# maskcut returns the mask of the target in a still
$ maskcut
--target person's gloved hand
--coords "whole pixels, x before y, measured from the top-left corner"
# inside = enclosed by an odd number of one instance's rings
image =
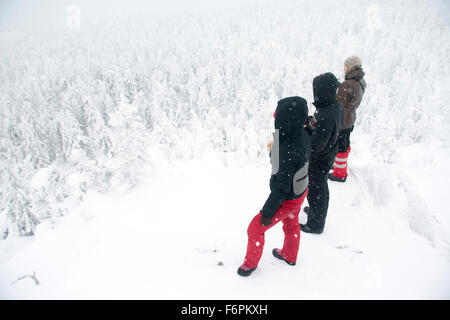
[[[315,118],[313,116],[309,116],[306,123],[305,122],[304,127],[310,136],[312,134],[314,130],[316,125]]]
[[[308,124],[313,127],[317,126],[316,125],[316,121],[314,117],[315,116],[308,116]]]
[[[266,217],[264,214],[261,214],[261,225],[264,226],[268,226],[272,224],[271,218]]]

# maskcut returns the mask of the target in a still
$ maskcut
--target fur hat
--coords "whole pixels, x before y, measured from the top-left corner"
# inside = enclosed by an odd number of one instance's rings
[[[344,65],[348,67],[350,71],[358,67],[361,67],[362,63],[360,58],[356,56],[350,56],[345,60]]]

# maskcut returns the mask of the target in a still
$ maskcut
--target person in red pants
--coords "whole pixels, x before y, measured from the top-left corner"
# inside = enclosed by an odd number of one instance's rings
[[[239,268],[241,276],[244,271],[251,271],[255,270],[262,256],[265,240],[265,232],[281,221],[283,224],[283,230],[285,235],[284,242],[282,249],[273,248],[273,255],[279,259],[283,260],[287,263],[292,266],[296,264],[297,256],[299,249],[300,239],[299,212],[302,204],[307,194],[307,189],[304,194],[297,199],[284,201],[282,205],[277,211],[273,218],[268,225],[263,225],[261,222],[263,216],[261,212],[253,218],[248,228],[248,238],[247,253],[244,260],[244,264]]]
[[[243,264],[236,270],[240,276],[249,276],[257,267],[263,252],[266,231],[281,221],[283,225],[283,229],[285,236],[283,248],[273,250],[273,255],[277,258],[286,262],[290,265],[296,264],[300,241],[300,229],[298,221],[298,216],[303,202],[308,192],[308,163],[311,150],[310,137],[305,128],[308,117],[308,109],[306,100],[300,97],[289,97],[279,101],[275,113],[275,129],[273,141],[270,145],[270,159],[272,166],[272,174],[270,180],[270,187],[271,191],[262,209],[252,220],[247,230],[248,238],[247,251]]]
[[[339,182],[345,182],[347,178],[347,170],[348,166],[347,161],[351,150],[350,143],[350,134],[352,133],[356,119],[356,111],[360,104],[366,87],[366,83],[364,79],[365,74],[362,69],[360,57],[352,56],[345,60],[344,65],[345,80],[339,87],[336,99],[344,105],[345,111],[345,118],[343,126],[339,134],[338,141],[338,152],[335,158],[333,169],[333,173],[328,173],[328,179]]]

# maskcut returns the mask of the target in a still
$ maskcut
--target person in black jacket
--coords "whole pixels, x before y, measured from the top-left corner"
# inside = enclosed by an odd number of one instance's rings
[[[338,139],[339,133],[344,121],[345,113],[344,107],[341,103],[336,101],[336,92],[339,85],[338,81],[332,73],[325,73],[314,78],[313,82],[314,104],[317,110],[312,118],[308,129],[311,135],[311,146],[312,150],[309,168],[309,192],[307,197],[309,206],[304,208],[308,216],[307,224],[299,226],[303,232],[319,234],[323,232],[328,209],[329,197],[329,192],[327,180],[328,173],[332,167],[336,155],[338,150]]]
[[[291,265],[295,265],[299,248],[300,232],[298,217],[301,206],[307,194],[308,182],[308,162],[310,154],[310,137],[304,128],[308,115],[308,109],[306,100],[300,97],[289,97],[279,101],[275,113],[275,127],[274,140],[271,146],[270,159],[272,166],[272,174],[270,180],[270,186],[271,192],[259,214],[254,217],[247,230],[248,236],[247,252],[243,263],[238,270],[238,274],[242,276],[249,276],[256,268],[263,253],[265,231],[269,229],[279,222],[283,221],[283,230],[285,234],[283,249],[273,249],[273,255],[277,258],[283,260]]]

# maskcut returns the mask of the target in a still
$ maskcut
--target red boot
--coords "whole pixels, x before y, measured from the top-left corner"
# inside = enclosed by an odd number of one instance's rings
[[[338,153],[335,158],[334,166],[334,170],[332,174],[329,174],[329,179],[333,181],[344,182],[346,181],[347,175],[347,166],[348,168],[347,162],[349,154],[351,150],[351,149],[350,145],[347,149],[347,151],[342,153]]]

